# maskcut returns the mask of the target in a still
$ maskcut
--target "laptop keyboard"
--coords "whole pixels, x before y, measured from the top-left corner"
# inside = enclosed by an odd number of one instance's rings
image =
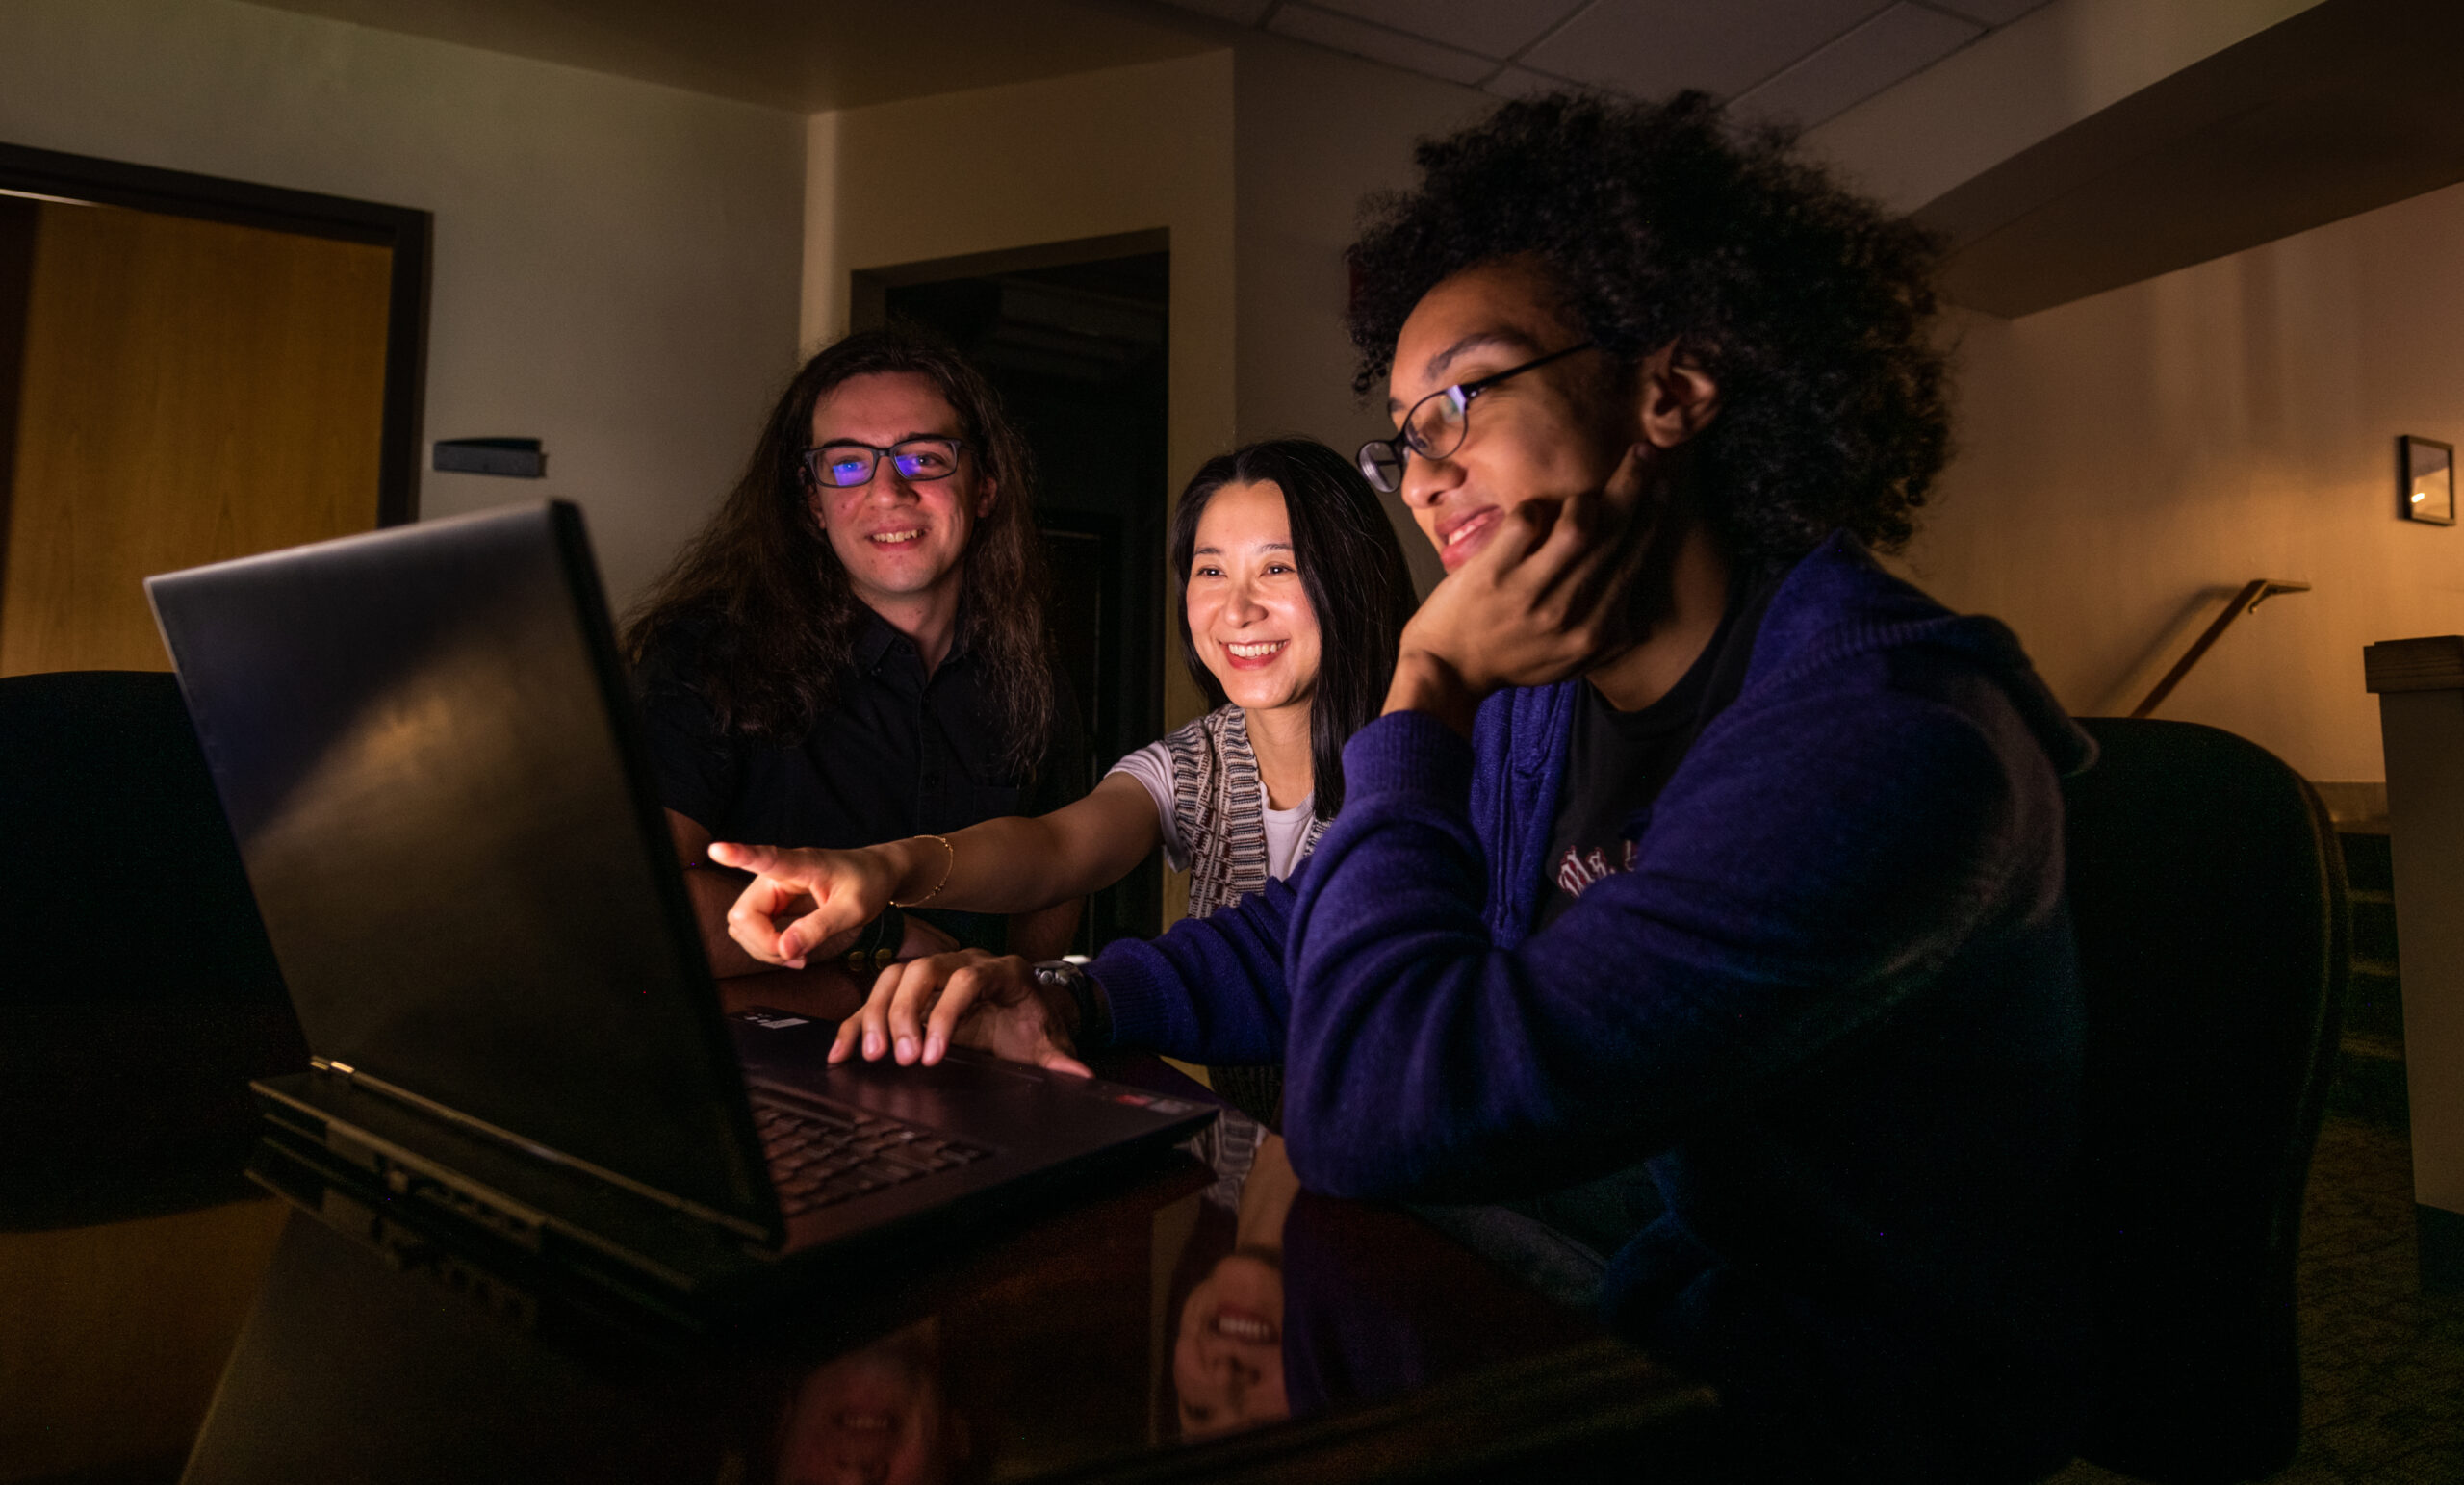
[[[843,1106],[825,1110],[765,1101],[757,1095],[753,1114],[783,1214],[792,1216],[988,1157],[990,1152],[945,1139],[930,1129]]]

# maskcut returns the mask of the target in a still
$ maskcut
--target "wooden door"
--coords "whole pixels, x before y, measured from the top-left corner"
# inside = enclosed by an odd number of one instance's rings
[[[0,310],[0,359],[17,339],[14,439],[0,438],[0,676],[70,669],[167,669],[141,583],[154,574],[368,529],[377,525],[391,248],[115,207],[16,201],[0,218],[0,238],[14,237],[19,304]]]

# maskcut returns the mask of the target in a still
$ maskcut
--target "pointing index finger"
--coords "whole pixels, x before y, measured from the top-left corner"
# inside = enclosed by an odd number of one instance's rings
[[[707,848],[708,858],[722,865],[759,874],[769,872],[779,863],[781,853],[775,847],[713,840]]]

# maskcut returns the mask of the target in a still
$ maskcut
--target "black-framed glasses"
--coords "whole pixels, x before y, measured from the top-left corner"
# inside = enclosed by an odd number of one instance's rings
[[[1425,459],[1443,459],[1461,446],[1467,430],[1469,406],[1481,393],[1508,379],[1587,349],[1597,348],[1596,343],[1588,341],[1477,379],[1446,387],[1424,397],[1410,408],[1394,439],[1368,441],[1358,449],[1357,464],[1373,488],[1384,493],[1399,492],[1409,454],[1417,454]]]
[[[941,480],[956,473],[966,441],[956,438],[934,437],[906,440],[891,446],[873,446],[852,441],[835,441],[805,450],[801,458],[808,477],[814,485],[838,488],[856,488],[870,482],[881,457],[888,456],[900,476],[911,484]]]

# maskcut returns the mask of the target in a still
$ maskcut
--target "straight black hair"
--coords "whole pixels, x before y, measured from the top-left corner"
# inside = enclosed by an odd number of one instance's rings
[[[1341,750],[1351,735],[1380,713],[1395,667],[1400,632],[1418,603],[1405,557],[1376,495],[1353,462],[1313,439],[1285,437],[1254,443],[1210,460],[1197,471],[1178,499],[1170,533],[1169,557],[1185,595],[1177,609],[1185,664],[1212,707],[1226,704],[1227,694],[1199,657],[1188,619],[1186,596],[1200,518],[1214,494],[1229,484],[1270,483],[1282,492],[1296,567],[1321,632],[1321,658],[1310,708],[1313,812],[1321,820],[1333,820],[1344,800]]]

